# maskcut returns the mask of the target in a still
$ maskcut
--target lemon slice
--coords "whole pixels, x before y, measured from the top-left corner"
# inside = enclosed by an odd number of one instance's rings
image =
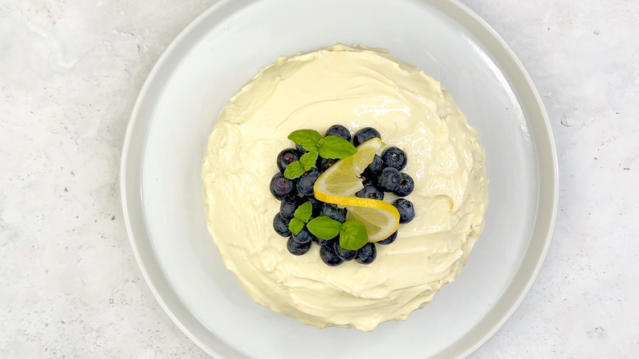
[[[369,238],[369,242],[377,242],[385,239],[395,232],[399,225],[399,213],[396,208],[389,203],[381,200],[355,197],[355,193],[364,187],[359,176],[373,160],[376,153],[383,145],[379,138],[374,138],[361,144],[354,155],[338,161],[318,177],[314,185],[315,198],[323,202],[335,204],[348,209],[348,218],[360,221],[366,228]]]
[[[369,238],[369,242],[377,242],[385,239],[397,231],[399,223],[399,214],[396,208],[390,204],[384,201],[372,200],[373,201],[382,202],[389,206],[377,207],[347,207],[347,219],[353,219],[359,221],[365,226]]]
[[[376,153],[382,145],[380,138],[374,138],[359,145],[355,154],[351,156],[338,161],[321,174],[314,184],[314,189],[315,195],[318,200],[330,203],[335,203],[328,198],[337,197],[350,197],[363,188],[363,184],[359,176],[373,160]]]

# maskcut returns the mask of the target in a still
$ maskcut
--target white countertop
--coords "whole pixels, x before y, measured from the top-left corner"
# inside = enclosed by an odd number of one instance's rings
[[[128,117],[142,82],[164,48],[188,22],[204,10],[213,0],[86,1],[78,0],[0,0],[0,283],[0,358],[65,357],[205,358],[205,354],[187,339],[161,310],[143,281],[132,254],[121,216],[118,184],[119,156]],[[466,0],[467,4],[492,25],[516,52],[535,81],[547,107],[557,143],[560,171],[560,194],[557,226],[548,257],[534,286],[515,314],[487,344],[473,354],[472,358],[632,358],[639,352],[639,79],[639,1],[610,0],[554,1]]]

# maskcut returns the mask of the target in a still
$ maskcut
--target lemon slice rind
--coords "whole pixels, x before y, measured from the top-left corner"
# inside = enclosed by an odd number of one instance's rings
[[[377,151],[382,145],[380,138],[375,138],[362,143],[358,148],[358,153],[350,157],[340,160],[319,176],[314,185],[314,194],[316,199],[323,202],[335,204],[348,209],[348,217],[359,221],[366,227],[370,242],[376,242],[386,239],[396,231],[399,225],[399,212],[393,205],[382,200],[355,197],[352,195],[364,187],[358,175],[372,162]]]

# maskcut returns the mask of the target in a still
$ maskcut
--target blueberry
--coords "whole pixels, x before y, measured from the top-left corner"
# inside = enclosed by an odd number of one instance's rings
[[[318,200],[313,197],[308,197],[303,200],[303,202],[308,201],[310,201],[312,205],[312,217],[314,217],[318,216],[321,210],[323,202],[318,201]]]
[[[299,160],[300,155],[298,151],[294,149],[285,149],[278,154],[277,159],[277,165],[281,173],[284,173],[286,167],[291,163],[295,161]]]
[[[340,208],[333,204],[324,203],[320,211],[319,216],[327,216],[335,220],[343,223],[346,219],[347,210],[344,208]]]
[[[387,167],[382,170],[382,172],[378,178],[377,184],[378,188],[388,192],[394,192],[398,187],[401,180],[400,172],[396,169],[392,167]]]
[[[312,169],[303,174],[297,181],[297,190],[301,195],[306,196],[313,196],[313,186],[320,174],[317,168],[312,168]]]
[[[412,177],[405,173],[400,173],[400,181],[398,186],[394,193],[399,196],[406,196],[408,195],[413,191],[414,187],[414,182],[412,178]]]
[[[398,170],[402,170],[406,166],[407,160],[406,154],[400,149],[396,147],[389,147],[383,152],[382,157],[385,167],[392,167]]]
[[[366,245],[358,250],[355,259],[356,261],[362,264],[369,264],[373,262],[375,260],[376,256],[376,248],[374,243],[367,243]]]
[[[296,148],[300,155],[301,156],[303,154],[309,152],[301,146],[302,145],[296,144]]]
[[[310,243],[313,239],[314,236],[305,228],[304,227],[297,235],[293,234],[293,239],[297,242],[301,244],[305,244]]]
[[[296,255],[301,255],[305,254],[309,250],[311,246],[311,242],[303,244],[298,242],[293,239],[293,237],[289,237],[288,241],[287,242],[287,248],[290,253]]]
[[[283,218],[288,219],[293,218],[295,210],[297,209],[299,203],[298,196],[290,195],[283,198],[281,202],[280,209],[280,214]]]
[[[350,250],[342,248],[338,240],[335,240],[333,244],[333,248],[338,257],[345,261],[351,260],[356,257],[357,251],[355,250]]]
[[[395,232],[385,239],[376,243],[386,245],[393,243],[397,237],[397,231]]]
[[[321,158],[321,157],[318,159],[317,166],[320,172],[324,172],[336,162],[337,162],[337,159],[333,159]]]
[[[363,178],[362,182],[364,187],[371,185],[375,186],[377,182],[376,179],[374,180],[369,179],[365,178]]]
[[[368,179],[376,179],[381,173],[384,167],[382,158],[380,156],[376,155],[375,155],[373,160],[365,170],[363,173],[363,176]]]
[[[291,233],[288,227],[289,223],[289,220],[288,220],[283,217],[278,213],[279,214],[276,214],[273,220],[273,225],[275,232],[284,237],[287,237],[291,235]]]
[[[334,247],[333,245],[322,245],[320,249],[320,256],[321,258],[324,262],[325,263],[330,266],[335,266],[340,264],[344,261],[335,253],[333,246]]]
[[[340,137],[348,141],[352,140],[351,139],[351,135],[349,130],[345,127],[341,125],[332,125],[327,131],[325,135],[326,136],[335,136]]]
[[[381,136],[379,132],[373,128],[369,127],[365,127],[367,128],[363,128],[356,132],[353,138],[353,144],[356,146],[366,141],[376,137],[381,138]]]
[[[368,184],[370,185],[365,185],[363,189],[359,191],[355,194],[357,197],[364,198],[380,200],[383,200],[384,196],[384,193],[378,189],[374,185]]]
[[[392,204],[398,209],[400,216],[400,223],[407,223],[411,221],[415,216],[415,212],[413,204],[408,200],[401,198],[396,200]]]
[[[314,237],[314,240],[317,244],[322,245],[326,245],[333,246],[333,242],[339,239],[339,235],[338,235],[332,239],[328,240],[322,239],[318,237]]]
[[[295,184],[293,181],[286,178],[280,173],[276,173],[273,177],[270,183],[270,191],[277,199],[281,199],[286,196],[290,194],[295,194]]]
[[[332,243],[339,237],[332,238],[334,239],[328,240],[322,239],[315,236],[313,237],[313,241],[322,246],[327,245],[333,245]]]

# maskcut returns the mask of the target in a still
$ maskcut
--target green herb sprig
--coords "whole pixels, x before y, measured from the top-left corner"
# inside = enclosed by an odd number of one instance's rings
[[[361,222],[354,220],[348,220],[343,223],[334,220],[327,216],[319,216],[308,222],[307,227],[310,232],[317,237],[322,239],[329,240],[335,238],[339,233],[339,243],[342,248],[350,250],[358,250],[368,243],[368,235],[365,227]]]
[[[351,156],[357,152],[356,146],[341,137],[331,136],[322,137],[320,133],[314,130],[304,129],[293,132],[287,137],[298,145],[302,146],[308,152],[302,155],[300,159],[289,164],[285,169],[284,176],[289,179],[296,179],[315,166],[318,156],[329,159],[342,159]]]
[[[304,227],[306,223],[310,220],[312,213],[312,204],[309,200],[296,209],[294,213],[294,218],[292,218],[290,222],[288,227],[291,232],[296,235],[300,233]]]

